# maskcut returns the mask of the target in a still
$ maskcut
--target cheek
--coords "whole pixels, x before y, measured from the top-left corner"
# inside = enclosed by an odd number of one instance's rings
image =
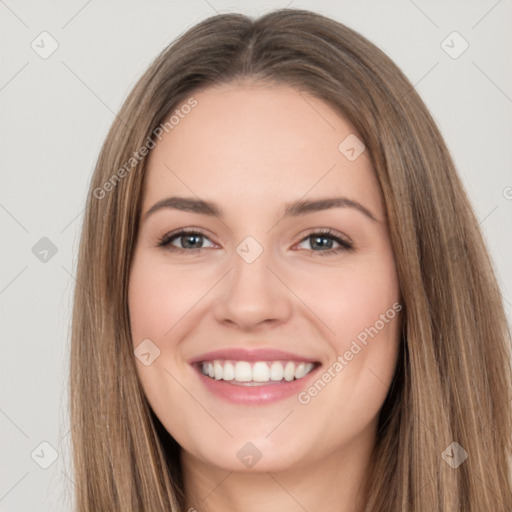
[[[384,399],[395,369],[400,337],[400,312],[402,308],[400,301],[400,294],[394,261],[391,254],[381,251],[378,257],[348,265],[340,271],[332,272],[317,279],[314,287],[309,282],[308,305],[329,329],[324,331],[331,348],[330,364],[331,374],[325,376],[326,381],[333,382],[329,387],[334,394],[324,393],[318,404],[325,400],[326,408],[335,395],[345,403],[366,404],[365,410],[373,414]],[[305,294],[307,290],[304,286],[301,293]]]
[[[335,269],[322,270],[311,277],[304,275],[293,284],[298,296],[303,297],[312,311],[326,327],[325,334],[338,355],[348,349],[351,341],[357,338],[364,342],[365,336],[369,336],[368,329],[376,336],[372,328],[375,324],[381,338],[394,336],[391,329],[401,307],[398,303],[401,298],[393,259],[381,253],[380,257],[357,262]]]
[[[183,271],[177,272],[175,268],[155,264],[141,258],[135,261],[131,271],[129,291],[129,303],[131,327],[134,345],[146,338],[150,338],[158,344],[163,343],[164,337],[169,343],[169,331],[186,315],[188,310],[200,299],[201,293],[197,279]]]
[[[132,342],[136,358],[136,370],[146,397],[151,407],[170,433],[180,439],[186,438],[187,434],[186,426],[194,421],[193,413],[197,411],[192,407],[186,408],[181,407],[189,398],[180,383],[182,378],[174,378],[178,357],[179,331],[187,320],[186,315],[204,292],[200,293],[195,286],[187,286],[189,279],[180,272],[166,265],[157,265],[143,254],[134,259],[131,269],[128,296]],[[143,357],[138,358],[137,353],[142,354],[150,352],[151,359],[147,365]],[[176,421],[173,412],[180,407],[180,421]],[[151,343],[148,347],[148,338]]]
[[[330,309],[333,328],[336,333],[336,343],[339,350],[347,349],[347,342],[358,339],[363,344],[368,337],[388,338],[391,334],[389,327],[393,324],[393,320],[397,315],[396,307],[399,300],[399,292],[394,280],[387,277],[393,273],[353,272],[344,278],[344,293],[333,297],[334,308]]]

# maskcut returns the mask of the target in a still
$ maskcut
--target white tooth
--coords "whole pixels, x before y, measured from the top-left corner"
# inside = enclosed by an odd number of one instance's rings
[[[301,362],[296,366],[294,375],[296,379],[299,379],[305,376],[306,374],[305,370],[306,366],[305,363]]]
[[[234,365],[230,362],[225,362],[223,372],[223,380],[228,381],[232,381],[235,377],[235,369]]]
[[[293,362],[289,361],[288,363],[287,361],[284,371],[284,379],[287,381],[292,381],[294,378],[295,369],[295,365]]]
[[[235,366],[235,380],[241,382],[248,382],[252,380],[252,372],[250,363],[243,361],[238,361]]]
[[[273,381],[280,381],[283,379],[284,375],[284,370],[283,366],[281,362],[275,361],[277,362],[273,362],[270,368],[270,379]]]
[[[217,380],[221,380],[223,376],[223,368],[220,362],[216,360],[214,362],[214,378]]]
[[[267,363],[263,362],[256,362],[253,367],[252,372],[253,377],[252,377],[255,382],[269,382],[269,375],[270,371]]]
[[[283,380],[290,381],[302,378],[312,371],[314,367],[314,363],[296,363],[289,361],[284,365],[279,361],[275,361],[271,363],[263,362],[256,362],[251,368],[251,363],[244,361],[233,362],[220,360],[215,360],[208,362],[202,362],[201,368],[202,373],[217,380],[263,383],[270,380],[275,382]]]

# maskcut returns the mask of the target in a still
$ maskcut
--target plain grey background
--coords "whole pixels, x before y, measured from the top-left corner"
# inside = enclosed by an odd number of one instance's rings
[[[0,268],[0,296],[2,316],[0,422],[1,455],[0,504],[1,511],[71,511],[73,486],[70,462],[67,384],[70,316],[78,241],[88,184],[101,144],[124,98],[154,57],[177,36],[206,17],[223,12],[241,12],[255,16],[279,7],[306,8],[329,16],[357,30],[385,51],[409,77],[436,119],[452,153],[483,229],[502,287],[508,318],[512,318],[512,241],[510,226],[512,207],[512,153],[511,0],[450,1],[400,0],[390,1],[226,1],[222,0],[164,1],[30,1],[0,0],[0,100],[1,160],[0,219],[2,236],[2,258]]]

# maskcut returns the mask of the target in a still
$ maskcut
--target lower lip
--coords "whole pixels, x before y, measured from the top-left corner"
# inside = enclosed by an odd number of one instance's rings
[[[315,367],[312,371],[303,378],[294,380],[275,383],[270,382],[264,385],[248,386],[233,384],[228,381],[213,379],[204,375],[198,367],[194,366],[196,371],[199,375],[200,380],[211,393],[227,401],[238,404],[259,405],[270,403],[285,399],[297,394],[302,391],[317,372],[320,366]]]

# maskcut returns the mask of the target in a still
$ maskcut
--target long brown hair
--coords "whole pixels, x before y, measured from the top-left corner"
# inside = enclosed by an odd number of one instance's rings
[[[157,57],[126,99],[106,138],[91,181],[80,244],[72,324],[70,393],[77,511],[182,511],[185,503],[178,445],[167,433],[149,407],[136,374],[130,330],[127,295],[130,266],[137,235],[147,155],[139,149],[154,143],[155,131],[170,113],[201,88],[242,79],[285,84],[324,100],[353,126],[366,146],[383,193],[404,308],[403,337],[395,376],[380,415],[378,436],[367,478],[365,512],[503,511],[512,509],[510,457],[512,451],[510,337],[498,284],[475,217],[444,142],[428,110],[406,77],[384,53],[356,32],[331,19],[303,10],[285,9],[272,12],[254,20],[238,13],[213,16],[187,31]],[[469,454],[456,469],[446,459],[453,456],[454,441]]]

